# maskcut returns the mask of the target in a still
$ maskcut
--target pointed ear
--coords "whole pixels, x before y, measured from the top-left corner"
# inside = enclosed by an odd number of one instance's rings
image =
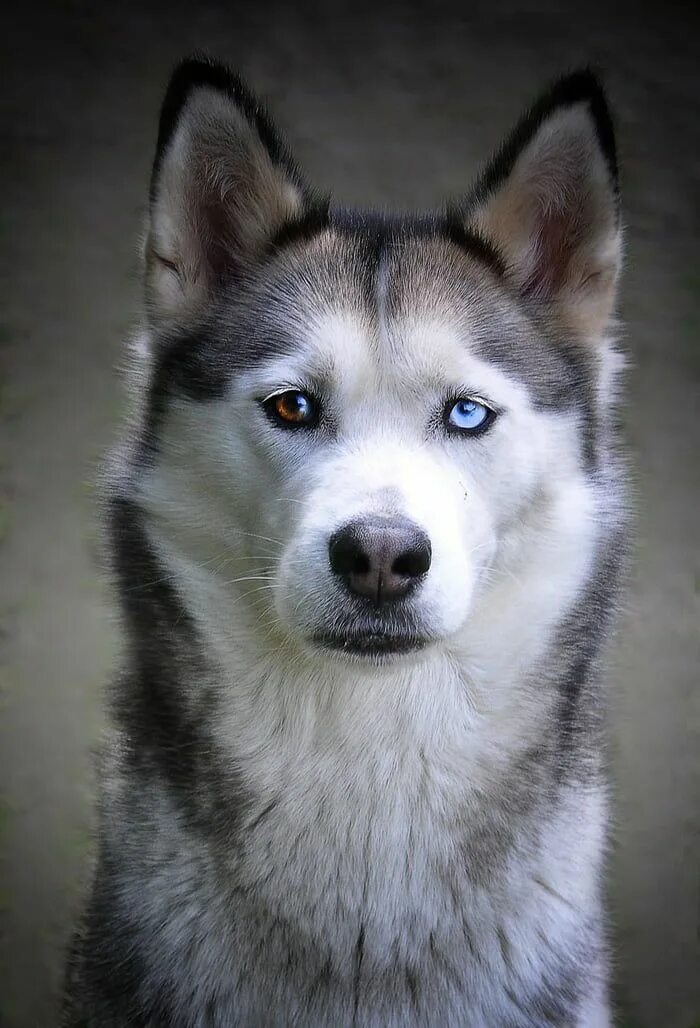
[[[309,196],[293,163],[263,111],[231,72],[220,65],[192,58],[183,62],[173,73],[161,112],[157,149],[151,181],[149,225],[146,246],[146,289],[148,305],[153,316],[173,316],[208,299],[228,276],[244,271],[261,253],[284,224],[303,215]]]
[[[601,86],[591,72],[581,71],[559,81],[527,114],[486,170],[472,197],[468,225],[491,240],[504,259],[509,277],[521,294],[556,305],[567,321],[590,338],[600,337],[613,308],[621,254],[616,153],[612,123]]]

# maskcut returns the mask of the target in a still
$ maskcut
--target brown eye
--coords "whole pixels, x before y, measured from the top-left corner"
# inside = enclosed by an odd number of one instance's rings
[[[318,408],[316,402],[307,394],[298,390],[289,390],[275,395],[264,401],[263,405],[266,411],[276,423],[286,428],[311,427],[316,423],[318,416]]]

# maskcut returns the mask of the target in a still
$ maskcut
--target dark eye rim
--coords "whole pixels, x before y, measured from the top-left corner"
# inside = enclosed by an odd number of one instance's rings
[[[447,400],[443,409],[442,421],[447,434],[453,436],[474,438],[483,434],[490,429],[500,413],[491,406],[487,401],[480,397],[467,394],[459,394]],[[451,423],[449,417],[456,404],[467,401],[476,403],[485,408],[487,415],[484,421],[479,425],[473,428],[461,428]]]
[[[320,418],[320,402],[311,392],[302,388],[289,388],[280,390],[257,401],[268,418],[275,426],[285,430],[297,431],[314,429],[318,425]],[[275,403],[281,397],[288,394],[296,394],[304,396],[311,403],[312,415],[308,420],[295,422],[286,420],[278,414],[275,408]]]

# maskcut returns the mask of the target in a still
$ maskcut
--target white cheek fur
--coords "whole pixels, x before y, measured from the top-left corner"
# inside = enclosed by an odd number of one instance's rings
[[[227,564],[228,574],[219,576],[230,592],[246,602],[267,605],[290,634],[308,638],[329,603],[341,603],[329,566],[327,548],[331,533],[350,520],[377,513],[397,513],[412,520],[431,538],[432,566],[413,603],[431,637],[448,637],[465,628],[473,603],[492,583],[494,565],[515,560],[520,547],[532,544],[529,516],[552,518],[537,495],[542,480],[562,486],[580,476],[573,438],[576,426],[570,418],[533,411],[521,386],[476,360],[468,374],[486,384],[507,410],[482,440],[437,438],[427,442],[398,433],[378,410],[374,424],[343,446],[336,440],[331,447],[318,440],[306,448],[303,441],[254,421],[229,398],[199,407],[183,403],[173,410],[158,469],[150,476],[146,503],[177,524],[177,533],[197,541],[197,556],[215,565],[218,557]]]

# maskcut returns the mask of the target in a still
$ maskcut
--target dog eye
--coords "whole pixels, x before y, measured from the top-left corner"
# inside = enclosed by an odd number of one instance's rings
[[[445,412],[447,427],[452,431],[468,434],[474,434],[484,431],[491,423],[495,417],[495,412],[483,403],[477,400],[469,398],[464,398],[448,404]]]
[[[273,421],[286,428],[311,427],[318,421],[319,407],[315,400],[305,392],[298,390],[288,390],[272,396],[262,402],[263,407]]]

